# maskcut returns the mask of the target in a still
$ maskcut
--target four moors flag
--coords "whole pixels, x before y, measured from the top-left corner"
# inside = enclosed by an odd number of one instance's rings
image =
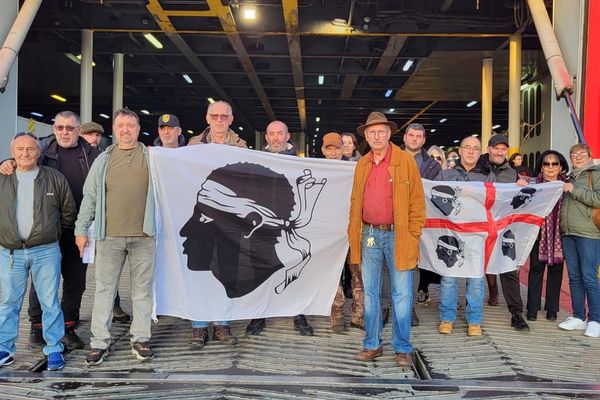
[[[205,144],[174,149],[155,147],[150,150],[151,166],[157,201],[157,217],[158,221],[155,311],[157,315],[170,315],[192,320],[212,321],[295,315],[299,314],[328,315],[348,250],[347,233],[350,192],[355,162],[303,158],[242,149],[223,145]]]
[[[515,184],[503,184],[487,182],[438,182],[423,180],[426,202],[427,218],[420,243],[421,258],[418,267],[436,272],[441,275],[459,277],[482,277],[485,273],[496,274],[511,271],[524,264],[535,242],[539,229],[545,218],[552,210],[562,193],[563,184],[561,181],[520,187]]]

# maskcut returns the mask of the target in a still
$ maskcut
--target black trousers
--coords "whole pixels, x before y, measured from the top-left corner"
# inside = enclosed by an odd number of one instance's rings
[[[518,270],[512,271],[500,274],[500,279],[502,287],[504,297],[506,301],[509,311],[513,314],[518,314],[522,313],[523,309],[523,304],[520,293],[520,287],[519,274]]]
[[[441,276],[434,272],[427,270],[419,268],[419,272],[420,278],[418,288],[417,290],[420,291],[428,292],[428,288],[430,284],[440,284],[441,280]]]
[[[539,236],[533,247],[530,257],[529,284],[528,288],[527,309],[529,313],[536,314],[538,310],[541,310],[541,301],[544,271],[547,268],[546,292],[545,299],[545,310],[550,313],[557,313],[559,310],[559,303],[564,264],[548,265],[539,260]]]
[[[61,302],[61,306],[64,316],[65,323],[74,322],[78,322],[82,296],[86,287],[86,278],[87,264],[83,264],[79,255],[79,251],[75,243],[74,234],[74,230],[63,230],[59,244],[62,256],[61,267],[61,272],[63,279],[63,292]],[[30,288],[29,303],[28,312],[31,323],[42,323],[42,310],[33,285],[33,283]]]

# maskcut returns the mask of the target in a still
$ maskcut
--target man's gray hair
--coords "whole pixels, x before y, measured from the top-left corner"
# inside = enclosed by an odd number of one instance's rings
[[[405,134],[407,134],[410,129],[421,131],[422,131],[425,136],[426,131],[423,125],[419,123],[412,123],[408,125],[405,131]]]
[[[127,116],[134,117],[137,121],[139,125],[139,116],[133,111],[125,107],[125,108],[118,109],[113,115],[113,122],[117,117],[122,116]]]
[[[216,105],[219,104],[223,104],[227,106],[229,111],[229,115],[233,115],[233,111],[231,105],[228,103],[224,101],[220,100],[210,104],[207,109],[207,115],[210,114],[211,109]]]
[[[80,120],[80,116],[76,113],[71,111],[65,110],[67,111],[62,111],[57,114],[56,113],[55,119],[59,118],[57,117],[68,118],[74,118],[78,126],[79,125],[81,124]]]

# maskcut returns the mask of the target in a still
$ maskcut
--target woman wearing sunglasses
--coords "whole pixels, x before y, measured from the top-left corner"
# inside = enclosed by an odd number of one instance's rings
[[[585,144],[579,144],[572,146],[569,152],[572,168],[568,182],[564,184],[564,200],[560,215],[560,221],[563,247],[569,278],[573,315],[558,326],[566,330],[585,330],[584,335],[591,337],[600,337],[600,285],[598,277],[598,267],[600,263],[600,230],[594,223],[592,219],[592,212],[594,208],[600,207],[600,166],[594,165],[590,147]],[[585,305],[587,300],[588,307],[587,315]]]
[[[537,320],[537,313],[541,308],[542,287],[544,272],[547,266],[547,275],[545,301],[546,318],[552,321],[556,320],[559,307],[559,301],[563,271],[563,264],[564,260],[560,232],[559,218],[562,205],[562,197],[557,203],[540,228],[539,234],[530,254],[529,282],[527,300],[527,320],[532,321]],[[553,150],[548,150],[541,155],[535,170],[534,183],[542,183],[560,180],[566,183],[568,168],[567,159],[560,153]]]
[[[434,145],[429,148],[428,153],[431,157],[435,159],[442,167],[442,169],[446,169],[447,165],[446,162],[446,158],[444,152],[440,147]]]

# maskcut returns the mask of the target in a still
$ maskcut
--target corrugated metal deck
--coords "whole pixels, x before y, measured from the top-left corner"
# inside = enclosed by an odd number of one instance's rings
[[[88,349],[71,352],[67,357],[67,365],[62,372],[31,372],[43,359],[41,353],[27,350],[28,325],[25,305],[23,310],[15,365],[0,369],[0,398],[46,399],[50,398],[167,399],[293,399],[310,398],[327,399],[406,398],[461,399],[465,398],[522,399],[600,398],[600,340],[584,337],[581,331],[567,332],[559,330],[556,323],[542,319],[530,323],[532,332],[518,332],[510,328],[510,316],[503,302],[497,307],[484,306],[483,337],[468,338],[461,310],[452,335],[438,335],[438,288],[431,287],[431,303],[416,306],[422,324],[412,330],[413,342],[417,350],[414,369],[396,368],[389,340],[391,325],[384,328],[384,356],[368,363],[355,361],[353,357],[362,347],[362,331],[352,328],[341,334],[333,334],[326,317],[308,317],[315,328],[315,337],[302,337],[294,331],[291,317],[267,320],[267,327],[260,336],[244,337],[246,321],[232,323],[232,331],[241,340],[235,347],[211,341],[202,351],[189,347],[190,322],[163,316],[153,328],[152,348],[156,353],[156,359],[145,363],[138,362],[131,353],[126,324],[114,324],[112,331],[114,342],[110,354],[100,366],[87,368],[83,361]],[[88,342],[93,292],[93,269],[90,269],[81,315],[83,320],[78,332]],[[121,283],[122,302],[125,309],[130,310],[129,277],[125,271]],[[561,311],[559,321],[567,315]]]

